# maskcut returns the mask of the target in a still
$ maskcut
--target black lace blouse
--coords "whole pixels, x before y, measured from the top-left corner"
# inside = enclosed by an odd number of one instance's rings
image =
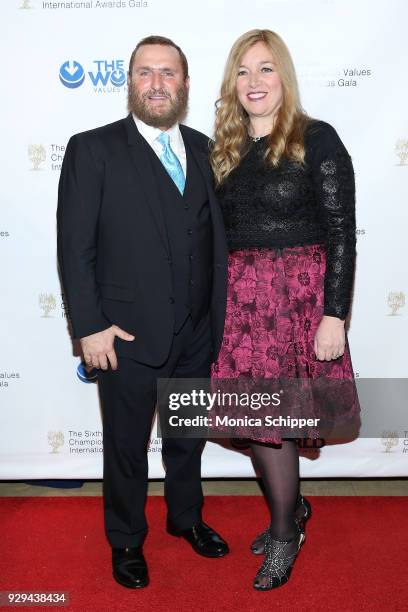
[[[220,188],[218,194],[225,222],[229,250],[252,248],[281,248],[321,243],[326,244],[326,268],[324,294],[325,298],[324,314],[344,319],[348,313],[350,304],[355,260],[355,189],[353,168],[350,156],[333,127],[323,121],[312,121],[305,132],[305,165],[284,159],[276,169],[265,163],[264,159],[267,137],[251,142],[239,165],[227,178]]]

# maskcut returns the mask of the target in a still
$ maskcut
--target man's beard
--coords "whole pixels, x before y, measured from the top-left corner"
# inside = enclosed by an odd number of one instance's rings
[[[169,128],[176,123],[181,121],[187,112],[188,98],[188,89],[184,85],[179,88],[176,93],[176,97],[172,98],[170,93],[164,89],[153,89],[149,90],[142,95],[140,95],[130,82],[128,90],[128,110],[145,123],[153,127]],[[170,107],[166,110],[162,110],[152,111],[149,107],[146,98],[153,95],[162,95],[170,99]]]

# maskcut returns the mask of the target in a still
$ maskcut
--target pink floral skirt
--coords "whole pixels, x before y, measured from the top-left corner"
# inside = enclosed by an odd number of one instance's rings
[[[283,379],[298,378],[317,379],[321,377],[353,380],[353,372],[348,343],[342,357],[331,361],[317,361],[314,350],[314,337],[323,315],[324,303],[325,245],[307,245],[293,248],[275,249],[250,249],[233,251],[229,254],[228,271],[227,307],[223,341],[218,360],[212,367],[212,380],[246,377],[254,379],[277,378]],[[272,428],[269,436],[262,435],[262,441],[280,442],[280,436]],[[348,416],[359,410],[357,398],[347,409]]]

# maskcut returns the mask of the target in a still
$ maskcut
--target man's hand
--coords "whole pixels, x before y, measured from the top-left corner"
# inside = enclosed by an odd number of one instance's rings
[[[344,354],[345,344],[345,336],[344,321],[336,317],[328,316],[324,315],[317,329],[314,341],[314,349],[317,359],[321,361],[328,361],[336,359]]]
[[[113,370],[117,370],[117,358],[114,349],[114,340],[116,336],[127,341],[133,341],[135,337],[113,324],[110,328],[96,333],[80,339],[86,365],[90,367],[99,368],[106,370],[108,369],[108,359]]]

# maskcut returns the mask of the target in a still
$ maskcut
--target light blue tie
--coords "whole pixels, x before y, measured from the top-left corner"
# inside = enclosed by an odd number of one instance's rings
[[[183,194],[185,185],[185,176],[180,161],[173,151],[170,145],[170,138],[168,133],[162,132],[157,141],[163,146],[163,150],[160,156],[160,159],[168,173],[178,188],[181,194]]]

